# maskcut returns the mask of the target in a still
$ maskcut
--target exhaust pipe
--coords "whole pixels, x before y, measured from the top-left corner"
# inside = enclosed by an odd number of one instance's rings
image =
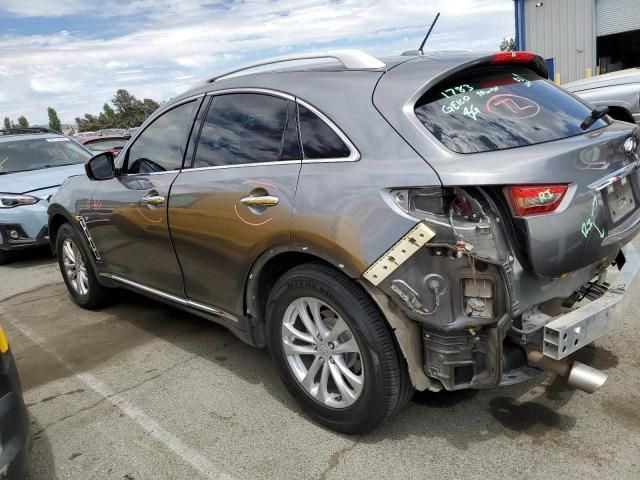
[[[533,350],[528,352],[527,358],[530,363],[546,371],[552,372],[567,378],[567,382],[570,386],[591,394],[598,390],[607,381],[608,375],[601,371],[579,362],[570,363],[565,360],[555,360],[538,351]]]

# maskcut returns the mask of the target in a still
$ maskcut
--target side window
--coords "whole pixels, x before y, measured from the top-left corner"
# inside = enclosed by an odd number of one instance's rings
[[[350,156],[350,150],[338,135],[318,116],[308,109],[301,105],[298,105],[301,136],[304,158],[309,159],[346,158]]]
[[[131,174],[167,171],[180,169],[181,167],[189,136],[196,112],[198,102],[194,101],[183,104],[165,113],[146,128],[129,149],[126,172]]]
[[[201,131],[194,167],[203,167],[270,162],[282,160],[296,160],[302,158],[298,137],[295,115],[295,104],[289,100],[262,94],[230,94],[213,97],[212,101]]]

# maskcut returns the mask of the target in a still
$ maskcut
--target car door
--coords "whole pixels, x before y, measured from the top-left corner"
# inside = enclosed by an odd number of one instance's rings
[[[163,113],[147,126],[122,155],[122,165],[114,179],[99,182],[91,202],[92,211],[88,227],[103,263],[105,272],[119,276],[122,281],[153,288],[175,295],[184,296],[184,291],[181,270],[170,240],[167,218],[167,202],[171,186],[181,169],[196,114],[202,97],[178,105]]]
[[[239,93],[227,93],[213,96],[203,122],[191,169],[185,169],[176,180],[172,188],[169,206],[169,217],[173,242],[184,274],[185,290],[190,300],[219,308],[238,316],[242,314],[244,283],[251,266],[260,253],[274,245],[288,243],[290,238],[289,226],[302,156],[298,137],[295,103],[292,98],[284,98],[278,94],[252,93],[244,91]]]

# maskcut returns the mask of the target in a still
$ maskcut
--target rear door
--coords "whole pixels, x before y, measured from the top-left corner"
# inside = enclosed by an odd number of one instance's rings
[[[181,271],[170,239],[167,212],[169,191],[181,168],[197,110],[202,98],[198,98],[181,104],[164,113],[147,126],[125,153],[121,170],[115,178],[98,183],[91,202],[88,227],[106,271],[136,284],[157,289],[182,297],[184,293]]]
[[[190,300],[209,306],[214,306],[236,315],[242,315],[244,284],[249,270],[258,255],[272,246],[288,243],[290,239],[290,220],[302,158],[297,127],[295,103],[292,98],[271,94],[244,91],[213,96],[200,132],[192,167],[183,171],[172,187],[169,210],[172,239],[184,274],[186,293]]]
[[[633,139],[639,138],[637,128],[625,123],[613,122],[607,117],[587,122],[593,107],[559,88],[530,69],[515,65],[494,64],[459,70],[443,80],[425,84],[421,93],[413,98],[411,108],[386,104],[381,91],[376,91],[374,101],[438,173],[444,186],[483,186],[504,207],[503,214],[510,218],[512,239],[520,248],[526,265],[540,275],[555,277],[600,261],[612,261],[621,245],[629,241],[636,232],[640,218],[638,211],[638,174],[634,167],[638,152]],[[536,207],[550,203],[557,201],[552,209],[532,208],[525,213],[514,207],[519,200]],[[514,198],[514,186],[534,188],[515,191],[530,198]],[[383,77],[382,90],[391,90],[393,82],[385,85]],[[415,71],[421,62],[411,62]]]

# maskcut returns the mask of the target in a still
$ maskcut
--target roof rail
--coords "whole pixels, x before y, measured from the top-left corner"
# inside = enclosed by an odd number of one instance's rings
[[[233,75],[242,71],[264,66],[287,62],[318,59],[334,59],[340,62],[347,69],[378,69],[386,66],[383,62],[368,54],[358,50],[352,49],[294,54],[268,58],[251,63],[235,67],[231,70],[225,72],[210,78],[196,85],[199,86],[214,82]]]
[[[60,134],[60,132],[44,127],[18,127],[16,128],[10,128],[8,129],[4,128],[0,129],[0,135],[10,135],[22,134],[45,133],[51,133]]]

